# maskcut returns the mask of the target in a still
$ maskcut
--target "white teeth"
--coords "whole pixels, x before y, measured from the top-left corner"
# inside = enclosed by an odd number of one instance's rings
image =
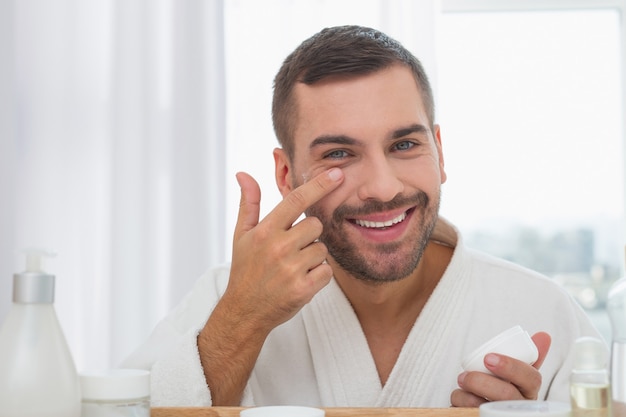
[[[362,227],[371,228],[382,228],[389,227],[393,225],[403,221],[406,217],[406,212],[404,212],[394,219],[383,222],[376,222],[364,220],[355,220],[356,224]]]

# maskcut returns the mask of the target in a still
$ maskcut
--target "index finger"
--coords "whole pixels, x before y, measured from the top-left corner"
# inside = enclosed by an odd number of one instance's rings
[[[275,218],[278,225],[286,229],[290,227],[306,209],[334,190],[340,185],[344,178],[343,173],[340,168],[333,168],[322,173],[291,191],[268,215],[266,218]]]

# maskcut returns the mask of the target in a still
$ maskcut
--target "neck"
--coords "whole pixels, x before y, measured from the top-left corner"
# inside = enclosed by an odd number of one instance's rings
[[[335,278],[352,305],[362,325],[369,323],[378,323],[385,325],[396,323],[403,318],[412,324],[419,314],[441,278],[451,258],[453,249],[430,241],[425,250],[423,256],[415,270],[405,278],[391,282],[374,283],[357,278],[342,269],[331,260]]]

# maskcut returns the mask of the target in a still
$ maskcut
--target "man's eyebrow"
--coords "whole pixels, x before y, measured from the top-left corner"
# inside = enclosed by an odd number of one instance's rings
[[[309,148],[312,149],[318,146],[327,144],[346,145],[355,145],[360,144],[360,141],[351,137],[344,135],[323,135],[316,138],[310,143]]]
[[[350,146],[363,144],[362,142],[356,139],[346,135],[323,135],[316,138],[310,143],[309,148],[312,149],[318,146],[329,144]],[[409,135],[415,133],[425,134],[429,132],[429,129],[423,125],[419,124],[412,124],[412,125],[394,130],[389,137],[393,140],[401,138]]]
[[[409,135],[413,133],[427,134],[429,131],[429,129],[423,125],[419,124],[414,124],[409,126],[402,128],[393,131],[390,137],[392,139],[398,139]]]

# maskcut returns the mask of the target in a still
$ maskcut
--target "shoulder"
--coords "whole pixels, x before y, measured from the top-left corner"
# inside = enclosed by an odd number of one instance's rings
[[[547,331],[551,336],[556,350],[563,349],[557,356],[563,360],[576,337],[585,336],[599,337],[599,333],[586,313],[570,293],[560,284],[553,279],[517,264],[477,251],[465,249],[467,262],[466,266],[472,271],[468,273],[471,282],[469,294],[474,316],[478,322],[491,323],[502,320],[509,325],[519,324],[532,334],[538,331]]]
[[[546,329],[555,337],[561,333],[569,339],[572,335],[597,335],[589,318],[582,308],[561,284],[542,274],[517,264],[477,251],[465,249],[468,267],[471,271],[469,275],[471,280],[472,294],[476,308],[483,311],[488,316],[497,311],[503,316],[525,323],[525,327],[535,331]]]

